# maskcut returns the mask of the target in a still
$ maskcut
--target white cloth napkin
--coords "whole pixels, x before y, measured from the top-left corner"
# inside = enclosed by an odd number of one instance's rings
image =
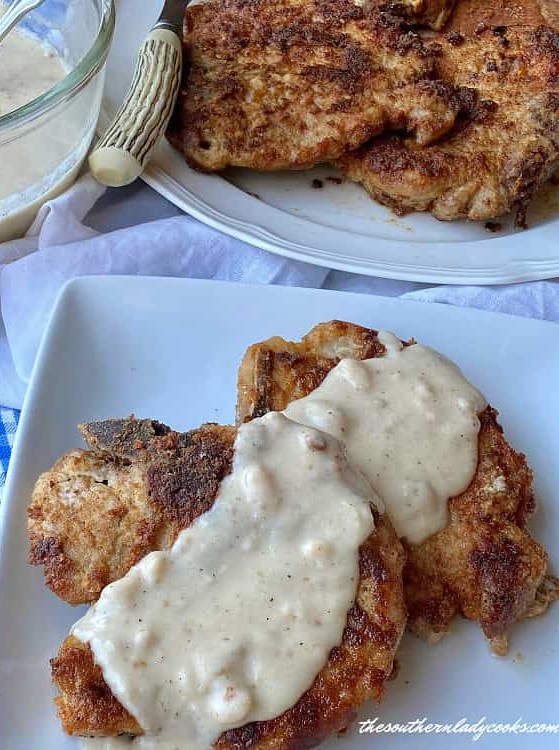
[[[0,246],[0,405],[20,408],[45,325],[58,292],[66,281],[77,276],[93,274],[127,274],[177,276],[325,288],[367,293],[404,296],[417,299],[469,306],[559,321],[559,284],[551,282],[512,285],[508,287],[440,287],[428,288],[424,285],[380,279],[334,271],[300,262],[288,260],[253,247],[215,231],[186,215],[142,224],[106,233],[97,233],[83,221],[104,190],[87,174],[62,196],[44,205],[27,237]]]

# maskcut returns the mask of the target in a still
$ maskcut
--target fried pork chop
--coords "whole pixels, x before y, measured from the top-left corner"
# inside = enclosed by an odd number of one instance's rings
[[[122,576],[131,565],[150,550],[169,548],[179,532],[213,504],[221,478],[231,470],[235,429],[209,425],[185,435],[169,432],[163,437],[151,436],[152,424],[129,421],[85,429],[89,440],[104,448],[115,448],[119,453],[101,450],[73,454],[63,471],[74,479],[71,489],[61,490],[59,467],[40,479],[40,492],[34,497],[32,521],[41,506],[52,530],[63,513],[68,514],[68,504],[75,505],[74,520],[56,527],[56,538],[76,566],[84,562],[83,571],[90,570],[87,542],[99,545],[95,554],[107,564],[103,581]],[[388,519],[372,508],[376,527],[359,551],[360,578],[355,602],[349,613],[341,645],[333,649],[327,663],[310,688],[292,708],[273,720],[252,723],[223,733],[215,744],[215,748],[263,748],[292,750],[314,746],[331,733],[344,729],[353,718],[359,705],[371,698],[379,700],[393,668],[394,655],[405,627],[406,615],[402,586],[403,550]],[[53,678],[60,692],[57,702],[62,725],[69,734],[90,736],[139,735],[143,730],[111,693],[89,647],[70,635],[63,644],[57,657],[51,661]],[[123,472],[126,462],[136,470],[134,484],[125,473],[115,475],[115,465]],[[90,598],[98,589],[98,578],[81,589]],[[147,433],[147,441],[130,439],[130,434]],[[65,587],[73,595],[82,579]],[[100,493],[90,485],[90,480],[103,483]],[[79,538],[80,528],[88,534],[83,543]],[[121,513],[114,516],[115,496]],[[121,539],[121,550],[113,547]],[[110,519],[107,529],[102,517]],[[113,541],[103,540],[105,532]],[[169,429],[159,425],[156,431]]]
[[[414,210],[429,211],[440,220],[460,219],[487,220],[513,212],[518,226],[524,226],[527,206],[540,186],[552,177],[559,167],[559,33],[547,27],[491,27],[481,24],[476,32],[467,37],[456,31],[440,38],[441,54],[437,73],[450,84],[471,89],[475,94],[453,130],[435,144],[421,147],[408,138],[395,136],[376,139],[355,152],[344,155],[337,163],[350,180],[361,183],[372,197],[401,214]]]
[[[497,653],[505,653],[507,630],[512,623],[545,607],[558,594],[553,579],[543,583],[547,566],[547,553],[528,533],[526,523],[535,506],[531,488],[532,474],[523,455],[514,451],[504,438],[495,410],[488,406],[480,416],[479,461],[473,481],[462,494],[449,500],[450,519],[448,526],[418,545],[402,540],[408,557],[404,570],[404,584],[410,629],[430,641],[435,641],[448,631],[454,615],[458,613],[478,622]],[[383,356],[385,350],[375,331],[338,320],[315,326],[298,344],[276,337],[249,347],[239,369],[237,414],[239,423],[258,417],[269,411],[282,410],[292,401],[305,396],[318,387],[332,368],[343,358],[364,359]]]
[[[295,749],[313,747],[332,733],[344,729],[354,717],[358,707],[371,698],[381,700],[386,680],[391,676],[394,656],[405,626],[406,619],[401,580],[403,552],[391,526],[385,517],[377,516],[375,531],[360,549],[360,580],[356,601],[349,614],[341,645],[333,649],[327,663],[311,687],[293,707],[275,719],[254,723],[225,732],[213,746],[222,750],[229,748]],[[53,679],[61,693],[56,702],[64,730],[72,735],[111,736],[126,733],[133,735],[143,734],[141,727],[113,696],[103,678],[102,670],[95,664],[90,647],[70,635],[63,644],[57,657],[51,661]]]
[[[402,19],[369,3],[358,4],[356,0],[216,0],[186,8],[184,47],[187,63],[183,84],[168,134],[170,141],[196,169],[214,171],[237,165],[261,170],[302,169],[334,159],[390,128],[410,132],[420,144],[430,143],[451,127],[461,106],[460,94],[447,84],[432,80],[436,57]]]
[[[107,584],[119,579],[137,562],[151,551],[169,548],[182,528],[211,507],[221,480],[229,471],[235,429],[230,427],[209,424],[187,433],[178,433],[157,422],[131,419],[111,420],[82,426],[82,432],[94,450],[72,450],[60,458],[49,471],[41,475],[36,483],[28,513],[31,564],[44,566],[45,583],[58,596],[73,605],[94,602]]]

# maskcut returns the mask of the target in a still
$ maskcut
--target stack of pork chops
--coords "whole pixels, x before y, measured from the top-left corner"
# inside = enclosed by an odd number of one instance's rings
[[[337,166],[348,179],[361,183],[373,198],[401,214],[414,210],[427,211],[442,220],[464,218],[485,221],[513,212],[518,225],[525,225],[526,209],[539,187],[559,171],[559,34],[554,29],[559,13],[551,0],[412,0],[385,4],[369,0],[213,0],[186,8],[184,40],[186,66],[183,84],[168,136],[194,168],[214,172],[232,166],[263,170],[300,170],[327,163]]]
[[[405,626],[433,644],[448,633],[458,613],[478,623],[495,653],[506,653],[508,631],[516,622],[542,613],[559,595],[559,581],[548,573],[546,549],[532,537],[526,524],[535,508],[531,471],[524,456],[510,447],[491,405],[479,414],[478,464],[473,479],[465,491],[449,499],[447,525],[420,543],[398,538],[387,513],[380,507],[373,507],[374,530],[359,550],[359,581],[342,639],[308,690],[283,715],[225,730],[213,746],[218,750],[302,750],[349,726],[358,708],[368,699],[380,700],[395,667],[394,660]],[[89,449],[71,449],[37,480],[28,513],[31,564],[43,565],[46,586],[70,604],[93,604],[106,585],[118,580],[151,551],[169,549],[180,533],[214,505],[221,482],[232,470],[236,428],[312,393],[342,359],[364,360],[386,356],[387,351],[377,331],[339,320],[316,325],[297,343],[276,336],[248,347],[238,371],[237,427],[208,424],[184,434],[153,420],[119,419],[81,425],[80,429]],[[51,663],[53,679],[60,693],[56,700],[63,729],[70,734],[90,736],[141,735],[145,730],[113,694],[89,644],[70,634]]]

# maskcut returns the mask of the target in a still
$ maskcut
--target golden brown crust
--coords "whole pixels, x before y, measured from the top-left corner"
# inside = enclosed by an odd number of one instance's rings
[[[28,526],[31,564],[44,566],[45,582],[57,595],[72,604],[95,602],[105,585],[120,578],[134,564],[150,551],[169,547],[181,529],[190,524],[194,517],[211,507],[222,477],[230,471],[235,428],[206,425],[187,433],[170,432],[153,438],[148,445],[137,443],[134,454],[122,448],[122,441],[110,445],[121,453],[99,450],[73,450],[58,460],[51,470],[39,476],[28,511]]]
[[[525,226],[526,208],[540,186],[553,176],[559,165],[559,34],[548,27],[493,27],[481,23],[467,36],[455,29],[438,39],[441,53],[437,67],[438,75],[447,82],[475,93],[468,102],[464,96],[463,114],[452,131],[436,143],[421,148],[409,139],[395,136],[377,139],[359,150],[341,157],[338,164],[347,177],[362,184],[372,197],[401,214],[414,210],[429,211],[440,220],[458,219],[487,220],[514,212],[518,226]]]
[[[432,79],[435,56],[400,18],[371,4],[357,4],[352,0],[216,0],[186,9],[184,48],[186,65],[183,84],[168,134],[169,140],[198,170],[217,171],[233,165],[263,170],[302,169],[339,157],[346,149],[353,149],[388,128],[413,133],[420,143],[429,143],[451,127],[461,104],[452,87]]]
[[[405,573],[406,600],[410,613],[410,627],[420,634],[432,639],[446,632],[455,613],[462,613],[465,617],[479,622],[487,638],[495,643],[496,649],[506,650],[506,633],[511,624],[520,619],[534,600],[547,568],[547,556],[543,547],[532,538],[526,529],[527,520],[535,506],[531,488],[532,474],[523,455],[515,452],[504,438],[502,429],[496,420],[497,412],[489,407],[480,415],[479,462],[475,477],[465,492],[449,501],[450,521],[448,526],[419,545],[405,545],[408,555]]]
[[[545,551],[527,532],[526,521],[535,508],[531,487],[532,474],[523,455],[515,452],[506,441],[495,410],[488,406],[480,417],[479,460],[475,477],[465,492],[449,501],[450,521],[448,526],[419,545],[404,544],[409,557],[403,573],[410,628],[430,640],[436,640],[449,629],[453,616],[458,613],[478,622],[496,650],[505,649],[507,628],[522,616],[533,602],[546,571],[547,559]],[[365,358],[384,355],[384,349],[378,340],[376,331],[340,321],[317,325],[298,343],[284,341],[277,337],[251,346],[246,353],[239,369],[237,419],[242,422],[272,410],[283,410],[291,401],[304,396],[320,384],[327,373],[342,357]]]
[[[388,519],[374,511],[375,530],[360,549],[360,578],[356,601],[349,613],[341,645],[333,649],[327,663],[311,687],[294,706],[279,717],[270,721],[256,722],[222,734],[214,746],[220,750],[248,750],[253,747],[262,750],[294,750],[308,748],[317,744],[331,733],[344,729],[353,718],[358,707],[368,699],[381,700],[386,680],[391,676],[394,656],[405,626],[406,617],[401,579],[404,557],[403,550]],[[70,636],[63,644],[57,657],[51,661],[53,679],[61,693],[57,703],[64,730],[70,734],[91,735],[141,734],[141,727],[113,696],[103,679],[101,669],[94,664],[91,649]]]
[[[121,705],[112,694],[104,680],[101,668],[94,663],[91,649],[73,636],[68,636],[64,642],[57,657],[51,659],[52,677],[60,692],[55,700],[61,722],[66,731],[72,734],[90,736],[109,736],[126,733],[137,735],[143,732],[136,721]]]

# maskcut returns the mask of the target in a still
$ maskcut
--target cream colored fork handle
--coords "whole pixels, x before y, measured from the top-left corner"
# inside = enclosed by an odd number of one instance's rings
[[[129,184],[141,174],[153,150],[165,132],[174,107],[180,84],[182,65],[182,53],[181,42],[177,34],[167,28],[156,28],[150,32],[139,52],[132,84],[125,99],[114,120],[89,157],[89,165],[92,173],[98,181],[108,186],[117,187]]]

